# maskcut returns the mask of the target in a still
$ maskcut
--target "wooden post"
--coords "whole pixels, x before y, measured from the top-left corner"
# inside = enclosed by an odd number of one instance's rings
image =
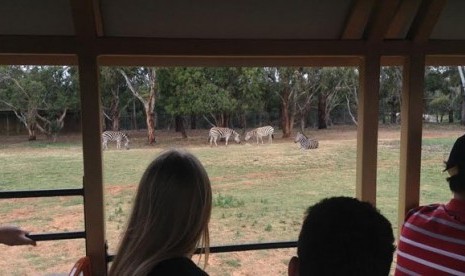
[[[100,97],[98,81],[98,68],[96,55],[83,53],[78,56],[79,62],[79,72],[81,103],[82,119],[82,127],[84,171],[83,183],[84,187],[84,206],[86,237],[86,253],[91,259],[92,271],[93,275],[107,275],[107,270],[105,240],[105,223],[103,197],[102,151],[101,148],[101,124]]]
[[[360,89],[358,109],[357,147],[356,188],[356,197],[361,200],[369,202],[376,206],[376,187],[377,165],[378,120],[379,106],[379,92],[380,58],[379,54],[374,53],[366,55],[362,59],[359,76],[360,84]]]
[[[420,176],[421,162],[422,124],[422,122],[425,66],[425,54],[417,52],[405,58],[403,70],[402,100],[401,113],[401,128],[400,151],[400,172],[399,195],[398,218],[398,225],[400,230],[405,218],[406,213],[411,209],[419,205]]]

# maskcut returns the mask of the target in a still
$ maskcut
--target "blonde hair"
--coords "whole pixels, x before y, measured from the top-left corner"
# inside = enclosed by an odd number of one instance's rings
[[[210,181],[204,168],[198,159],[190,153],[180,150],[170,150],[161,154],[150,164],[141,178],[134,204],[125,232],[110,270],[110,275],[146,275],[161,261],[175,257],[190,257],[198,247],[204,248],[204,269],[207,265],[209,250],[209,234],[208,223],[210,218],[212,202],[212,197]]]

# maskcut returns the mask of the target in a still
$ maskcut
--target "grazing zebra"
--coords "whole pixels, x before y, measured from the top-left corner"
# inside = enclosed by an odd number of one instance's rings
[[[212,146],[212,142],[214,142],[217,147],[217,140],[223,138],[225,138],[225,143],[226,147],[228,145],[228,141],[231,136],[233,136],[234,140],[236,143],[240,143],[240,137],[238,133],[232,129],[228,128],[214,127],[212,127],[209,132],[209,138],[210,146]]]
[[[245,140],[248,141],[251,137],[255,136],[258,144],[260,138],[262,145],[263,143],[263,137],[269,136],[268,137],[269,144],[270,143],[272,143],[272,141],[274,129],[272,126],[263,126],[265,127],[260,127],[246,133]]]
[[[296,136],[294,141],[295,143],[299,142],[300,144],[300,149],[314,149],[318,148],[319,144],[318,140],[309,138],[307,137],[303,134],[299,132],[298,132]]]
[[[123,132],[117,131],[106,131],[102,133],[102,146],[103,150],[108,149],[108,142],[111,141],[116,141],[117,147],[117,149],[121,149],[121,143],[124,138],[125,142],[124,145],[126,149],[129,149],[129,139],[127,134]]]

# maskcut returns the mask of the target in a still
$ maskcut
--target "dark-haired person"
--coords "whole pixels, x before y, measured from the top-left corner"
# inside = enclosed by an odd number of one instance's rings
[[[398,244],[397,255],[397,262],[395,275],[399,276],[406,275],[465,275],[465,135],[457,139],[453,146],[446,164],[446,170],[449,174],[447,181],[454,197],[446,204],[433,204],[416,208],[409,212],[402,228]]]
[[[362,276],[385,276],[389,274],[395,248],[392,227],[389,221],[374,207],[369,203],[360,201],[350,197],[333,197],[324,199],[318,203],[308,208],[298,240],[297,257],[293,257],[289,263],[288,274],[292,276],[301,276],[314,275],[323,276],[327,275]]]
[[[0,243],[1,243],[12,246],[17,245],[36,245],[36,242],[28,237],[26,236],[30,233],[29,232],[15,226],[0,226]]]
[[[132,212],[128,222],[127,227],[110,270],[110,275],[114,276],[179,275],[203,276],[207,274],[190,259],[198,246],[206,249],[204,267],[208,260],[209,236],[208,224],[210,218],[212,203],[212,195],[210,181],[206,171],[198,159],[190,153],[180,150],[169,150],[157,157],[147,168],[140,181]]]

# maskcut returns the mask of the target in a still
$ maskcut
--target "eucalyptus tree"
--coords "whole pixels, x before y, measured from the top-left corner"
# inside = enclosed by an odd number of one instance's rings
[[[213,75],[214,83],[219,87],[227,91],[229,96],[232,110],[230,112],[238,117],[241,126],[245,131],[246,125],[246,114],[252,112],[254,113],[263,111],[265,104],[264,98],[266,97],[265,82],[266,80],[263,68],[225,67],[221,67],[219,68],[213,68],[209,70]],[[222,118],[228,118],[227,113]],[[228,125],[227,120],[223,125]]]
[[[344,79],[350,75],[345,75],[344,69],[340,67],[322,67],[321,72],[320,82],[318,88],[319,91],[318,96],[318,129],[326,129],[329,123],[331,125],[331,111],[338,106],[344,103],[345,99],[341,95]]]
[[[400,113],[401,101],[402,79],[402,68],[399,66],[393,66],[389,67],[382,67],[380,71],[380,112],[382,117],[383,123],[386,122],[385,114],[388,114],[389,122],[393,124],[398,123],[398,116]]]
[[[455,67],[429,67],[426,72],[427,72],[425,81],[426,105],[428,111],[437,114],[438,120],[442,122],[443,116],[447,114],[449,123],[454,123],[454,110],[458,111],[461,107],[462,96],[459,73]]]
[[[358,109],[358,102],[359,80],[359,72],[358,68],[350,67],[341,67],[342,75],[342,81],[340,85],[340,92],[342,92],[344,99],[345,97],[346,103],[347,111],[352,121],[356,125],[358,125],[357,113]]]
[[[184,117],[189,116],[193,117],[202,116],[212,126],[227,126],[229,122],[229,117],[234,111],[237,106],[238,100],[232,96],[234,89],[227,80],[228,74],[221,68],[176,67],[178,68],[163,68],[159,73],[161,96],[161,105],[168,113],[175,117],[175,121],[178,129],[184,137],[187,137],[184,125]]]
[[[291,136],[291,134],[296,114],[296,89],[298,89],[296,76],[296,72],[299,68],[291,67],[266,67],[265,70],[267,77],[268,89],[272,91],[278,95],[280,99],[280,110],[281,126],[283,134],[283,138],[287,138]]]
[[[128,90],[126,82],[122,74],[114,67],[101,67],[100,74],[100,83],[101,97],[102,109],[104,121],[104,129],[108,129],[105,123],[108,120],[111,124],[111,130],[116,131],[120,130],[120,120],[121,114],[133,101],[134,97],[132,93]]]
[[[6,108],[12,110],[20,121],[28,131],[28,140],[37,140],[37,130],[55,139],[57,134],[64,127],[64,120],[69,109],[73,109],[77,108],[78,102],[76,74],[75,68],[69,67],[45,66],[6,66],[0,68],[0,103]]]
[[[143,104],[146,118],[148,143],[152,144],[156,142],[155,135],[155,104],[158,96],[157,69],[153,67],[133,67],[129,68],[120,68],[116,70],[123,76],[129,89],[136,98]]]
[[[458,73],[459,73],[460,81],[460,85],[461,103],[461,124],[464,125],[465,125],[465,71],[464,66],[457,66]]]
[[[303,134],[304,130],[308,122],[306,121],[311,110],[314,107],[318,93],[318,89],[321,78],[321,68],[317,67],[301,67],[294,71],[296,82],[294,90],[296,94],[295,101],[296,110],[296,114],[300,120],[300,129]]]

